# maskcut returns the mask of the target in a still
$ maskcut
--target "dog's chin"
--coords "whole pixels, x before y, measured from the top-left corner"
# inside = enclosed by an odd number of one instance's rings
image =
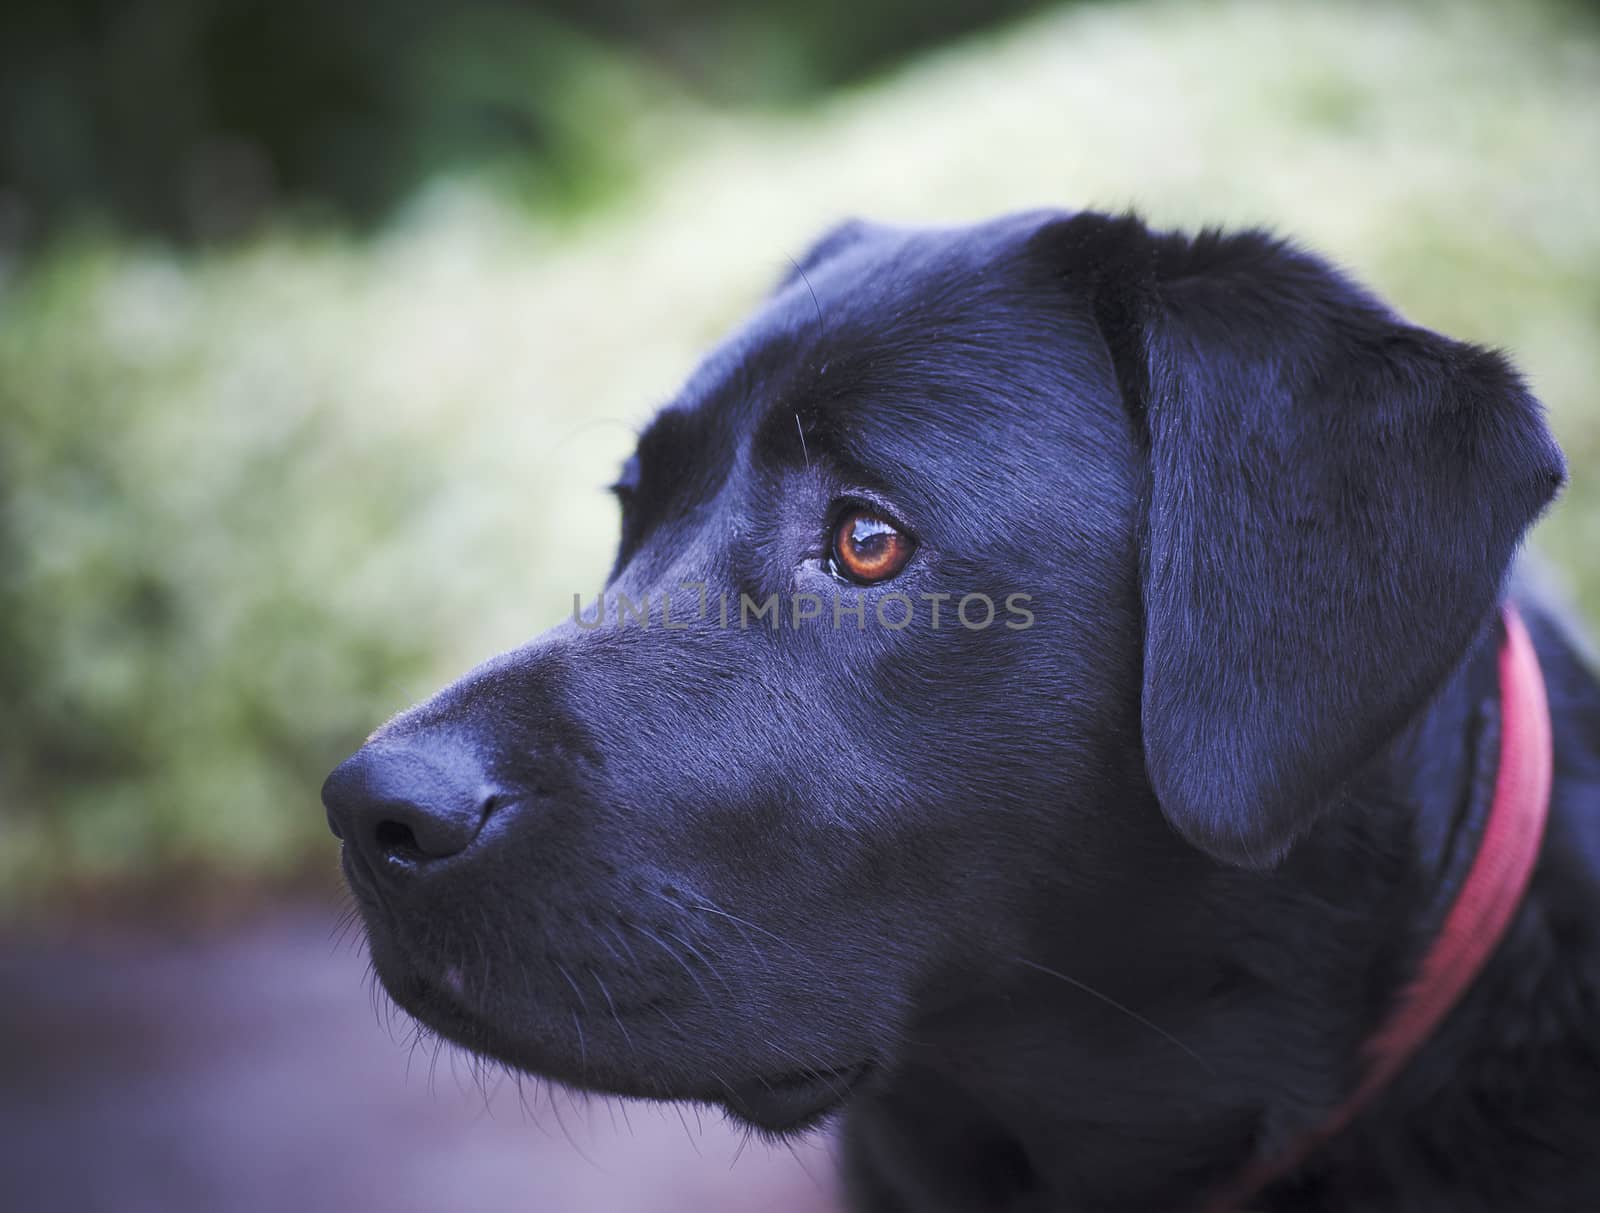
[[[502,1051],[492,1026],[461,1003],[449,987],[448,980],[435,981],[410,971],[399,971],[375,959],[375,967],[380,983],[398,1007],[418,1022],[421,1027],[469,1051],[499,1060],[508,1060],[499,1056]]]
[[[554,1057],[548,1057],[502,1030],[490,1018],[469,1007],[459,983],[448,970],[438,979],[425,976],[399,958],[391,945],[376,933],[370,937],[374,966],[381,984],[397,1005],[426,1029],[467,1050],[517,1070],[601,1094],[658,1100],[719,1104],[739,1120],[760,1131],[776,1135],[798,1133],[810,1129],[839,1109],[873,1071],[870,1063],[862,1062],[809,1070],[767,1074],[699,1088],[672,1089],[631,1082],[619,1074],[615,1082],[599,1083],[591,1067],[581,1079]]]
[[[840,1108],[871,1072],[871,1065],[865,1062],[826,1070],[801,1072],[737,1083],[719,1101],[736,1117],[762,1131],[774,1134],[798,1133],[812,1127]]]

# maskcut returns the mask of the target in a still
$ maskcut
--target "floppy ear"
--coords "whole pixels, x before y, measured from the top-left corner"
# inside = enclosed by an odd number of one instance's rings
[[[1525,530],[1561,487],[1565,466],[1537,403],[1502,356],[1409,325],[1322,262],[1258,232],[1187,238],[1149,233],[1136,219],[1081,214],[1041,234],[1070,275],[1084,275],[1125,399],[1148,443],[1148,496],[1142,547],[1145,625],[1142,724],[1148,774],[1166,817],[1186,838],[1218,859],[1253,868],[1274,864],[1336,796],[1341,783],[1398,731],[1443,683],[1496,606],[1508,565]]]

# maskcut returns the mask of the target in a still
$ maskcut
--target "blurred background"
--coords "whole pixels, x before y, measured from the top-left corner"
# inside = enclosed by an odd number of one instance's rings
[[[1584,613],[1600,612],[1600,398],[1600,6],[1575,0],[1197,0],[1039,4],[1021,0],[525,0],[354,0],[11,0],[0,12],[0,1189],[26,1209],[830,1209],[828,1141],[785,1150],[742,1141],[713,1117],[510,1090],[459,1058],[414,1050],[371,992],[358,942],[339,938],[335,853],[316,795],[323,774],[376,724],[482,658],[532,637],[600,584],[617,522],[603,490],[639,424],[820,228],[848,215],[942,223],[1044,204],[1140,208],[1158,224],[1269,224],[1329,254],[1425,325],[1509,350],[1547,404],[1572,464],[1573,484],[1534,542],[1562,568]]]

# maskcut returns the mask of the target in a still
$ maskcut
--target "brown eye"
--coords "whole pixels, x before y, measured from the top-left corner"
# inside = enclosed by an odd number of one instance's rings
[[[894,577],[905,567],[915,549],[915,543],[892,523],[872,512],[858,509],[846,513],[836,525],[832,540],[832,561],[835,571],[853,581],[863,584],[873,584]]]

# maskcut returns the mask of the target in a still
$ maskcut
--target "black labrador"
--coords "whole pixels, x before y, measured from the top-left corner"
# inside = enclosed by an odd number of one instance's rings
[[[619,481],[621,543],[603,596],[585,596],[568,621],[392,720],[331,776],[323,793],[384,988],[440,1035],[512,1066],[593,1091],[717,1104],[761,1131],[788,1134],[840,1114],[846,1190],[857,1210],[1188,1211],[1319,1124],[1359,1078],[1362,1048],[1426,953],[1462,857],[1474,851],[1494,773],[1501,601],[1515,593],[1549,683],[1556,759],[1552,816],[1529,894],[1467,997],[1358,1120],[1253,1199],[1260,1210],[1587,1213],[1600,1207],[1600,696],[1574,642],[1536,595],[1507,589],[1518,542],[1563,482],[1564,464],[1535,400],[1502,356],[1413,326],[1319,259],[1259,232],[1163,234],[1128,215],[1029,213],[963,229],[907,230],[850,222],[824,238],[646,428]]]

